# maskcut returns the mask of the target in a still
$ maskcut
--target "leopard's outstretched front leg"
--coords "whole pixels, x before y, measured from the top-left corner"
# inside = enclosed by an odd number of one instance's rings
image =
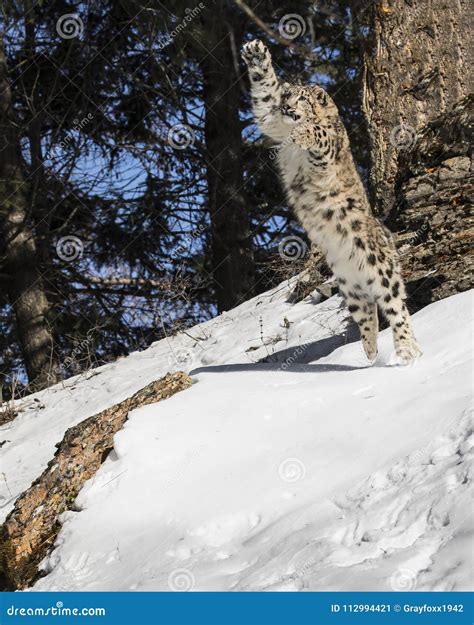
[[[266,46],[259,40],[254,40],[243,45],[242,57],[248,67],[251,86],[251,94],[254,117],[262,132],[274,140],[279,142],[284,140],[289,135],[289,127],[283,123],[280,110],[281,96],[281,87],[272,65],[271,56]]]
[[[423,354],[415,338],[413,331],[409,314],[405,302],[400,296],[390,297],[394,294],[387,289],[387,296],[381,300],[381,308],[392,329],[396,356],[400,364],[406,364],[415,360]],[[392,286],[392,291],[396,287]],[[396,281],[395,285],[400,284]]]

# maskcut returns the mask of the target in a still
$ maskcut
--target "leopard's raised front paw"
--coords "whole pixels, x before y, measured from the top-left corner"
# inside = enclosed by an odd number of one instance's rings
[[[270,61],[270,54],[266,46],[259,40],[255,39],[245,44],[242,49],[242,58],[249,67],[262,67]]]

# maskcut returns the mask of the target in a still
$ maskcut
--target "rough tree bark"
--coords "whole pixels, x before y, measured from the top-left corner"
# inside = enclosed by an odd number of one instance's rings
[[[473,287],[474,265],[474,229],[473,225],[474,179],[472,156],[474,117],[474,98],[469,96],[460,101],[452,110],[433,120],[418,133],[416,147],[400,157],[396,181],[396,209],[392,213],[389,226],[399,232],[400,251],[410,294],[408,302],[414,311],[431,302]]]
[[[378,0],[370,5],[354,0],[356,18],[369,21],[371,36],[364,54],[363,105],[371,141],[371,160],[370,185],[375,212],[387,219],[388,225],[399,234],[405,278],[409,283],[409,307],[416,310],[430,302],[469,288],[472,274],[472,223],[469,218],[473,199],[472,139],[473,105],[472,97],[474,53],[469,43],[473,25],[473,7],[467,0]]]
[[[245,196],[241,148],[242,142],[239,109],[240,95],[236,55],[240,48],[242,32],[235,16],[229,17],[227,3],[220,3],[206,14],[209,23],[205,32],[212,37],[204,43],[211,52],[205,55],[201,65],[203,72],[203,94],[205,106],[205,129],[208,193],[212,230],[212,265],[219,311],[228,310],[254,295],[255,270],[248,204]]]
[[[363,1],[364,18],[368,15],[371,29],[371,40],[364,59],[363,92],[363,105],[371,140],[371,166],[370,178],[376,213],[386,216],[393,207],[399,153],[415,145],[418,131],[435,118],[449,111],[472,90],[474,53],[469,43],[474,25],[473,6],[468,0],[384,0],[372,3],[369,11]]]
[[[59,364],[54,353],[53,335],[47,320],[49,306],[40,272],[37,251],[26,199],[18,129],[13,118],[11,102],[12,98],[3,43],[0,38],[0,195],[1,207],[0,211],[2,244],[5,255],[6,272],[9,277],[7,284],[8,295],[16,316],[19,339],[31,389],[37,390],[46,387],[59,379]]]

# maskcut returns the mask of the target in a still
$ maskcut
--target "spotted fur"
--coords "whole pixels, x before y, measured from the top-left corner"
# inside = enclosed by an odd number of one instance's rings
[[[409,362],[421,354],[412,329],[410,317],[405,303],[406,295],[396,251],[390,232],[372,215],[366,193],[354,163],[346,130],[340,119],[337,108],[330,96],[320,86],[298,86],[279,82],[273,69],[270,54],[262,42],[255,40],[245,44],[242,54],[249,70],[254,116],[262,132],[272,140],[277,148],[279,167],[289,201],[309,237],[322,251],[338,283],[351,315],[359,327],[364,348],[368,358],[373,362],[377,358],[378,307],[392,327],[396,354],[401,362]]]

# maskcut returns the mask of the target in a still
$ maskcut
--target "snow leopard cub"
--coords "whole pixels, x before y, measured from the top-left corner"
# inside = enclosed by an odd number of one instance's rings
[[[328,94],[319,86],[297,86],[279,82],[274,71],[269,51],[261,41],[255,40],[244,45],[242,55],[249,71],[254,116],[262,132],[275,142],[277,149],[279,166],[288,198],[299,220],[313,242],[321,249],[337,281],[350,313],[359,327],[365,352],[369,360],[374,362],[377,356],[378,306],[386,317],[392,329],[397,360],[404,363],[414,360],[421,352],[413,333],[410,317],[405,303],[406,295],[395,248],[390,232],[372,215],[367,196],[353,161],[348,136],[339,116],[337,108]]]

